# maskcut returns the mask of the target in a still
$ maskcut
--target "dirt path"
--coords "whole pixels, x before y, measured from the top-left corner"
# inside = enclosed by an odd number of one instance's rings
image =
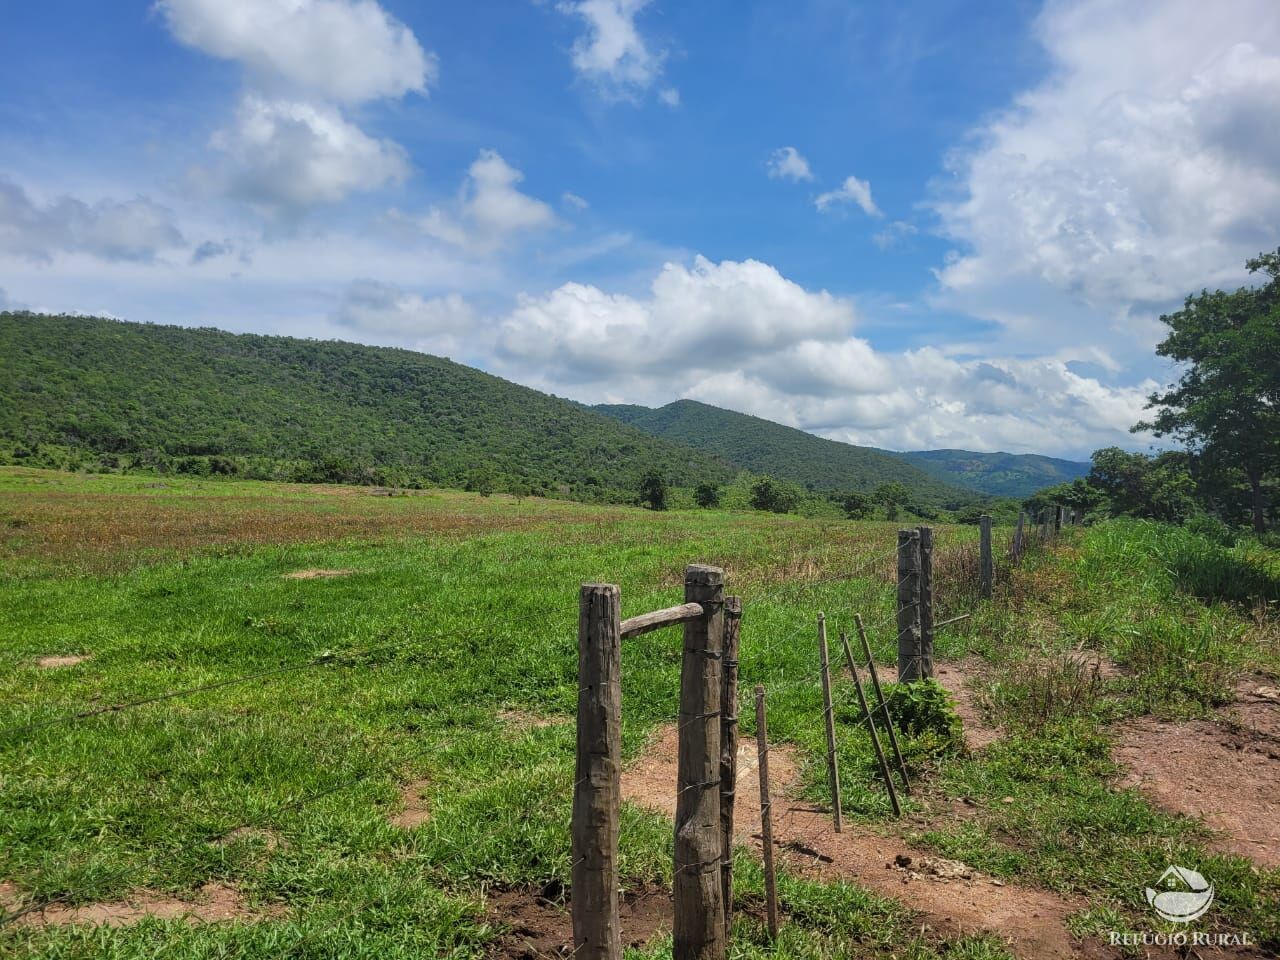
[[[965,741],[970,751],[977,752],[992,744],[1002,736],[1002,731],[988,722],[972,684],[989,669],[981,658],[974,656],[953,662],[939,662],[935,664],[934,676],[950,695],[955,705],[956,712],[962,722]]]
[[[1114,758],[1124,770],[1119,785],[1138,789],[1163,808],[1201,819],[1221,835],[1214,846],[1221,850],[1245,856],[1264,867],[1280,867],[1280,796],[1275,789],[1280,780],[1280,690],[1263,678],[1252,678],[1239,685],[1237,702],[1219,711],[1217,719],[1172,723],[1144,717],[1117,726]]]
[[[900,838],[852,824],[836,835],[827,812],[788,798],[798,782],[798,765],[792,751],[781,744],[770,751],[770,778],[774,785],[775,841],[791,867],[824,879],[847,878],[877,893],[897,899],[922,914],[926,924],[942,934],[990,932],[1004,939],[1018,957],[1036,960],[1043,958],[1088,958],[1117,956],[1097,941],[1084,943],[1074,940],[1065,927],[1066,917],[1084,908],[1084,903],[1025,886],[993,880],[955,862],[920,856]],[[641,759],[623,774],[623,798],[669,815],[674,816],[677,744],[675,727],[664,728]],[[760,812],[753,746],[740,752],[736,830],[742,842],[759,847]]]
[[[125,900],[78,905],[53,904],[13,921],[20,926],[40,927],[75,924],[116,926],[135,923],[145,918],[178,919],[196,923],[263,919],[283,916],[285,910],[274,906],[261,910],[251,909],[237,889],[220,883],[209,883],[201,887],[191,899],[182,899],[150,891],[138,891]],[[0,882],[0,905],[7,910],[21,909],[25,900],[11,884]]]

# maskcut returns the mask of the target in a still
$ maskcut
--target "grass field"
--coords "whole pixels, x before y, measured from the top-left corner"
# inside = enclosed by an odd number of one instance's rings
[[[487,906],[499,891],[561,889],[568,883],[578,583],[620,583],[625,616],[678,602],[686,562],[723,565],[730,591],[744,596],[741,684],[770,686],[770,733],[800,749],[809,791],[821,797],[821,727],[812,621],[820,609],[842,630],[857,612],[878,625],[893,615],[895,525],[704,511],[654,512],[440,491],[374,497],[368,489],[75,475],[12,469],[0,471],[0,874],[18,905],[30,898],[73,904],[117,901],[140,889],[186,897],[210,881],[238,890],[247,914],[236,921],[198,925],[159,918],[121,926],[9,925],[0,930],[0,955],[53,957],[479,957],[492,950],[504,924]],[[1145,911],[1141,890],[1171,859],[1202,864],[1219,889],[1216,922],[1280,948],[1280,874],[1212,850],[1203,825],[1159,811],[1135,792],[1115,789],[1107,725],[1127,715],[1200,716],[1230,698],[1236,677],[1253,670],[1275,677],[1280,664],[1275,614],[1213,598],[1248,572],[1263,593],[1275,587],[1275,556],[1224,549],[1204,565],[1201,548],[1146,525],[1111,523],[1079,533],[1011,574],[996,601],[978,608],[939,562],[940,617],[973,608],[976,616],[939,637],[940,660],[977,653],[991,665],[984,702],[1007,735],[981,754],[917,756],[927,789],[911,806],[921,825],[910,840],[987,872],[1085,898],[1075,929],[1090,935]],[[855,888],[788,875],[783,886],[789,924],[774,947],[750,910],[739,919],[734,955],[1005,957],[997,937],[922,932],[908,906]],[[624,646],[624,748],[631,757],[676,713],[680,642],[662,631]],[[628,806],[622,828],[622,871],[626,887],[670,882],[670,823]],[[852,818],[878,824],[888,819],[863,736],[841,709],[845,799]],[[1096,649],[1127,669],[1082,697],[1054,695],[1069,678],[1066,651]],[[964,796],[982,812],[961,824],[930,820],[931,805]],[[254,674],[260,677],[118,711],[71,715]],[[940,556],[973,543],[975,529],[937,527]],[[425,817],[409,830],[393,824],[409,783]],[[759,871],[744,850],[738,872],[743,898],[759,896]],[[873,633],[878,660],[892,659],[889,628]],[[87,656],[72,666],[40,667],[47,656]],[[285,575],[315,569],[343,574],[296,579]]]

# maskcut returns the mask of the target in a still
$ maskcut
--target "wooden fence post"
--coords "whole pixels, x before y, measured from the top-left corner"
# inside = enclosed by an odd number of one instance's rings
[[[918,531],[903,529],[898,532],[897,648],[898,654],[898,682],[905,682],[921,678],[921,646],[922,640],[920,606],[920,544]]]
[[[1026,516],[1025,511],[1020,511],[1018,517],[1013,541],[1012,552],[1012,558],[1014,563],[1018,563],[1021,559],[1024,549],[1024,527]]]
[[[734,812],[736,795],[738,738],[738,679],[739,639],[742,608],[740,597],[728,596],[725,601],[723,672],[721,692],[720,799],[720,814],[724,924],[727,938],[732,925]]]
[[[724,608],[723,569],[691,564],[685,572],[685,601],[703,605],[704,616],[685,623],[681,679],[674,859],[673,960],[724,960],[726,949],[724,918],[720,821],[720,729]]]
[[[1053,532],[1055,536],[1060,532],[1062,526],[1063,516],[1063,507],[1059,505],[1054,508],[1053,525]]]
[[[577,745],[572,821],[571,914],[576,954],[587,960],[621,960],[622,953],[618,909],[618,871],[617,866],[621,755],[620,649],[621,645],[620,589],[614,585],[584,584],[580,591]]]
[[[934,638],[933,581],[933,543],[932,528],[928,526],[918,527],[920,556],[920,588],[919,592],[921,637],[921,650],[920,677],[926,679],[934,676]]]
[[[778,932],[778,909],[776,879],[774,863],[770,788],[769,783],[767,725],[765,697],[765,687],[757,684],[755,691],[757,754],[760,794],[762,849],[768,925],[770,937],[776,939]]]
[[[832,802],[833,820],[835,832],[842,832],[842,813],[831,687],[829,654],[824,613],[819,613],[817,621],[819,646],[821,683],[824,708],[824,723],[826,742],[829,786]]]
[[[994,568],[993,564],[991,519],[989,515],[984,514],[979,517],[980,533],[980,560],[979,579],[980,595],[982,599],[991,599],[993,591]]]
[[[901,817],[901,809],[896,790],[879,737],[872,712],[866,697],[855,663],[846,633],[842,632],[840,636],[850,674],[853,681],[870,737],[881,774],[885,782],[886,788],[895,817]],[[892,721],[886,720],[890,727]]]

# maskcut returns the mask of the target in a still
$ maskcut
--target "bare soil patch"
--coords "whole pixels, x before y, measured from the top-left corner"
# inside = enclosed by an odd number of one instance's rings
[[[281,916],[285,911],[279,906],[262,909],[251,909],[238,890],[225,884],[207,883],[197,890],[191,900],[149,891],[139,891],[120,901],[79,905],[53,904],[17,919],[14,923],[20,926],[41,927],[77,924],[119,926],[138,922],[146,918],[175,919],[196,923],[254,920]],[[23,900],[11,884],[0,884],[0,900],[8,909],[21,908]]]
[[[400,791],[401,809],[389,817],[389,822],[395,827],[406,830],[412,829],[426,823],[430,816],[430,809],[423,795],[429,785],[427,780],[421,779],[403,785]]]
[[[569,957],[574,951],[569,904],[559,898],[560,890],[511,890],[492,894],[486,901],[486,915],[492,924],[509,930],[490,944],[487,956],[496,960],[545,960],[549,957]],[[671,930],[672,902],[670,891],[657,886],[648,886],[639,890],[623,892],[618,903],[623,947],[641,948],[659,934]]]
[[[1280,697],[1271,698],[1272,687],[1261,679],[1241,684],[1239,701],[1219,711],[1218,719],[1170,722],[1144,717],[1118,725],[1113,756],[1125,771],[1118,784],[1138,789],[1164,809],[1202,819],[1212,829],[1221,834],[1215,845],[1221,850],[1242,855],[1265,867],[1280,867],[1280,796],[1275,789],[1280,780]]]
[[[1005,939],[1016,956],[1034,960],[1049,957],[1110,957],[1118,955],[1097,941],[1077,942],[1066,929],[1066,918],[1087,905],[1035,888],[995,880],[954,861],[920,857],[901,837],[848,823],[841,834],[835,832],[828,812],[788,797],[798,784],[799,765],[793,749],[781,744],[770,746],[769,764],[774,796],[774,841],[791,867],[824,879],[847,879],[879,894],[899,899],[921,914],[926,925],[942,935],[987,932]],[[675,812],[677,738],[675,726],[661,729],[644,755],[622,774],[623,798],[671,816]],[[740,749],[735,830],[741,842],[760,848],[760,811],[754,744]]]
[[[541,729],[569,722],[569,718],[561,716],[546,716],[519,710],[500,710],[497,718],[505,725],[516,730]]]
[[[275,831],[258,827],[243,826],[237,828],[226,834],[217,841],[216,845],[222,847],[230,846],[240,842],[260,842],[267,853],[271,853],[288,844]]]
[[[963,725],[963,732],[966,745],[971,752],[979,751],[997,741],[1002,735],[1001,730],[988,721],[974,686],[979,679],[984,676],[988,668],[979,657],[967,657],[959,661],[949,662],[936,662],[935,667],[935,678],[950,694]]]
[[[309,568],[288,573],[282,575],[282,579],[301,580],[342,577],[352,575],[356,571],[349,569],[337,569]]]
[[[69,667],[77,665],[89,659],[88,655],[50,655],[40,657],[35,661],[37,666],[44,669],[55,669]]]

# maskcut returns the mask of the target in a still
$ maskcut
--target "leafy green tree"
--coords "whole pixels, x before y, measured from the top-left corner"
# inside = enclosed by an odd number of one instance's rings
[[[1169,522],[1181,522],[1199,511],[1195,482],[1189,470],[1189,457],[1186,453],[1170,451],[1153,457],[1112,447],[1096,451],[1092,456],[1093,465],[1086,484],[1094,491],[1092,497],[1072,484],[1051,488],[1028,501],[1029,509],[1037,509],[1035,503],[1073,505],[1089,511],[1107,503],[1112,514],[1151,518]]]
[[[799,498],[798,491],[789,485],[776,480],[766,475],[757,479],[752,485],[750,502],[754,509],[777,513],[784,513],[794,508]]]
[[[465,489],[479,494],[483,497],[489,497],[494,491],[496,484],[496,479],[493,467],[489,464],[481,464],[471,469],[468,474]]]
[[[667,505],[667,483],[661,474],[656,471],[650,471],[642,478],[640,488],[640,502],[655,511],[665,510]]]
[[[854,491],[839,495],[839,503],[847,518],[851,520],[862,520],[871,516],[873,509],[873,503],[867,495]]]
[[[1269,279],[1259,286],[1241,288],[1233,292],[1205,290],[1186,299],[1183,309],[1159,318],[1170,330],[1156,353],[1186,365],[1181,378],[1171,389],[1150,395],[1148,408],[1157,411],[1152,420],[1139,423],[1134,428],[1182,440],[1191,451],[1238,464],[1248,483],[1252,524],[1256,533],[1264,532],[1267,506],[1263,483],[1280,467],[1280,249],[1247,261],[1251,274],[1261,272]]]
[[[720,491],[718,485],[710,482],[704,482],[699,484],[695,489],[694,495],[695,501],[699,507],[706,508],[712,508],[718,506],[720,502]]]
[[[873,492],[872,497],[874,501],[884,507],[887,520],[894,520],[898,517],[899,509],[910,501],[911,493],[905,485],[896,481],[879,484]]]

